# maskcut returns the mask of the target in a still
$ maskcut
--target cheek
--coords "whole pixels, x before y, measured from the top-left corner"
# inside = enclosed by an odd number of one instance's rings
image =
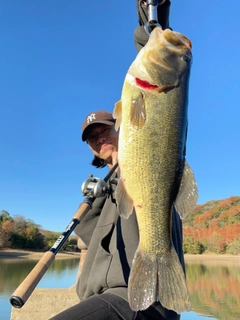
[[[112,135],[112,141],[114,141],[114,144],[117,145],[118,144],[118,140],[119,136],[120,135],[116,134],[116,131],[114,135]]]
[[[94,143],[91,143],[91,146],[90,144],[88,145],[90,149],[94,154],[98,153],[97,150],[96,144],[95,146]]]
[[[118,150],[118,138],[115,138],[114,143],[115,148]]]

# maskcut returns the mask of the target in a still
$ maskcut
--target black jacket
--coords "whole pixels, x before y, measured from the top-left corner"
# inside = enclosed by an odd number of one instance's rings
[[[81,300],[85,299],[95,294],[100,294],[104,292],[113,293],[127,300],[127,284],[133,258],[138,245],[139,238],[138,227],[135,212],[133,212],[127,220],[118,216],[116,208],[116,204],[111,201],[111,198],[103,197],[95,200],[92,208],[81,222],[75,229],[75,233],[82,239],[87,246],[88,250],[80,277],[77,283],[77,294]],[[181,262],[184,268],[184,261],[182,247],[182,224],[177,212],[173,209],[173,215],[172,238],[174,246]]]

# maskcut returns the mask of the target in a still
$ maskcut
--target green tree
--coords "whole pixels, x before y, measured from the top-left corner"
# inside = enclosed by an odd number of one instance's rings
[[[226,249],[226,253],[235,255],[239,255],[240,253],[240,240],[236,237],[233,242],[228,245]]]
[[[0,219],[0,226],[6,221],[10,219],[11,218],[9,213],[7,211],[3,210],[1,210]]]
[[[184,239],[183,247],[184,253],[195,254],[200,254],[204,252],[204,246],[191,235],[187,235]]]
[[[20,215],[16,215],[15,217],[14,215],[13,231],[11,239],[12,243],[12,247],[17,248],[23,249],[25,248],[26,240],[25,230],[27,226],[27,225],[26,221],[24,217]]]
[[[58,239],[60,237],[61,233],[53,232],[49,232],[45,234],[44,237],[45,248],[48,250],[49,249],[53,246]],[[62,251],[66,250],[66,249],[69,244],[69,239],[67,239],[64,243],[60,249],[60,251]]]
[[[35,224],[31,219],[26,220],[23,216],[19,215],[15,216],[13,226],[13,231],[11,239],[12,241],[12,245],[14,248],[29,249],[44,249],[43,236],[39,233],[39,229],[40,225]]]
[[[37,249],[38,247],[38,228],[36,228],[34,224],[30,223],[25,230],[26,242],[25,244],[26,248],[31,249]]]

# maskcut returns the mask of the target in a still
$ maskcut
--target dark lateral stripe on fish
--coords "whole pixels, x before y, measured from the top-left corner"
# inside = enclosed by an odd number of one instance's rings
[[[157,85],[153,85],[146,81],[142,80],[138,78],[135,78],[136,82],[137,85],[145,89],[155,89],[159,87]]]

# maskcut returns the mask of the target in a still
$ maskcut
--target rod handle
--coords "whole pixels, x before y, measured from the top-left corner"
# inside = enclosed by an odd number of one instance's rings
[[[13,293],[10,299],[10,303],[16,308],[21,308],[25,303],[47,270],[55,258],[55,254],[50,251],[46,251],[36,265],[28,275]]]

